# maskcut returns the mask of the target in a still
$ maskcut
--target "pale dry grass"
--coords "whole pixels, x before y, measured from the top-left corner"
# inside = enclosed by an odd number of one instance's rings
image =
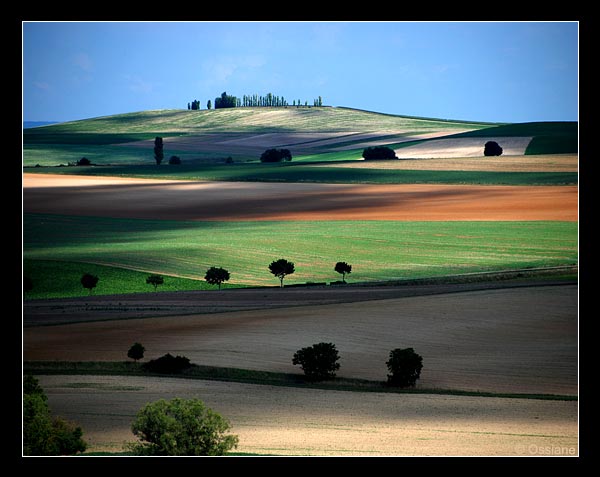
[[[466,138],[438,139],[403,148],[396,149],[396,155],[400,158],[420,158],[483,157],[484,146],[487,141],[496,141],[503,149],[503,156],[518,155],[523,155],[532,138],[533,137],[468,137]]]
[[[574,154],[553,154],[551,155],[529,155],[467,158],[419,159],[407,159],[395,161],[367,161],[345,162],[336,164],[336,167],[364,169],[409,170],[456,171],[512,172],[578,172],[578,156]],[[322,167],[330,167],[326,165],[318,165]]]
[[[121,450],[125,442],[136,440],[129,429],[136,413],[144,404],[163,398],[199,398],[230,421],[233,433],[239,436],[238,452],[281,455],[399,456],[458,455],[538,455],[548,453],[552,455],[572,455],[578,453],[577,402],[425,395],[343,392],[167,378],[88,376],[39,376],[40,382],[47,394],[49,404],[54,413],[76,422],[81,426],[91,450]]]

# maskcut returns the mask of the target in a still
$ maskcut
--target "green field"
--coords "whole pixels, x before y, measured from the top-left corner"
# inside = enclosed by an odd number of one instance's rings
[[[87,167],[43,167],[26,169],[26,172],[75,174],[77,175],[131,177],[162,179],[225,181],[278,182],[354,183],[391,184],[472,184],[495,185],[573,185],[578,183],[578,172],[498,172],[476,171],[442,171],[345,168],[341,167],[316,165],[293,163],[267,164],[256,163],[242,164],[201,164],[172,166],[166,165],[135,165]]]
[[[230,285],[277,285],[279,281],[268,272],[268,264],[279,257],[295,262],[297,272],[286,279],[286,283],[327,282],[341,279],[332,269],[337,261],[346,261],[354,266],[348,280],[356,282],[432,277],[474,272],[577,264],[577,224],[569,222],[426,222],[352,221],[224,222],[207,222],[125,219],[33,214],[24,214],[24,256],[30,267],[36,260],[54,260],[92,263],[196,279],[203,277],[206,269],[212,266],[222,266],[231,272]]]
[[[88,290],[82,287],[80,280],[84,273],[90,273],[100,278],[93,294],[100,295],[145,292],[154,292],[154,287],[146,283],[147,273],[110,266],[106,266],[88,263],[51,260],[32,260],[24,259],[23,273],[31,279],[33,284],[33,289],[25,294],[27,299],[54,298],[84,296],[89,294]],[[210,285],[202,279],[204,275],[197,277],[198,280],[163,275],[164,283],[157,288],[157,292],[168,291],[199,290],[213,290],[217,287]],[[225,283],[222,288],[232,287]]]
[[[318,107],[284,108],[239,108],[195,111],[181,110],[144,111],[63,123],[23,130],[23,167],[69,165],[84,156],[99,165],[154,165],[151,139],[157,136],[165,137],[180,136],[188,142],[187,150],[178,150],[177,145],[165,146],[165,165],[171,155],[177,155],[187,164],[210,163],[232,157],[235,162],[257,161],[263,149],[253,143],[260,134],[279,133],[305,134],[288,138],[295,162],[323,162],[359,159],[366,144],[385,139],[392,148],[400,148],[427,141],[435,141],[436,138],[406,142],[401,142],[416,135],[436,133],[448,138],[459,137],[514,136],[533,138],[525,154],[573,153],[578,151],[578,124],[574,122],[553,122],[502,124],[420,118],[378,113],[347,108]],[[478,182],[450,177],[451,183],[523,183],[523,180],[488,179]],[[279,177],[273,180],[328,180],[340,172],[332,169],[326,179],[312,178],[317,172],[310,172],[311,177]],[[424,182],[420,177],[405,176],[402,180],[396,177],[375,180],[384,183]],[[327,142],[322,144],[323,136],[311,136],[312,133],[332,134]],[[135,169],[119,171],[124,174],[138,174]],[[235,147],[223,142],[232,139],[237,141]],[[122,145],[147,140],[140,146]],[[364,133],[377,135],[368,139]],[[355,149],[339,150],[354,145]],[[438,182],[444,178],[435,178],[432,182]],[[543,183],[563,183],[552,180]],[[360,178],[356,181],[371,180]]]

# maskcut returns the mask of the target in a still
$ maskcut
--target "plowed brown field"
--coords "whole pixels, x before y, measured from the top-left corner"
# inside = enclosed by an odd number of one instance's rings
[[[24,212],[153,219],[188,220],[394,220],[415,221],[503,220],[518,221],[542,220],[577,221],[577,186],[487,186],[461,185],[362,185],[283,183],[207,182],[173,181],[32,174],[24,174]]]
[[[341,355],[339,376],[385,381],[387,370],[385,365],[390,349],[412,346],[425,359],[419,387],[507,392],[577,394],[577,285],[501,289],[361,302],[168,317],[24,328],[24,360],[116,361],[126,359],[126,353],[133,342],[141,342],[147,349],[146,358],[151,359],[167,353],[183,355],[198,364],[295,373],[302,372],[290,362],[294,352],[302,347],[323,341],[335,343]]]

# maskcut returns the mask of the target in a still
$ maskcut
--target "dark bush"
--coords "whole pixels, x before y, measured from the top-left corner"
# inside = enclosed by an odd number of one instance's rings
[[[171,156],[169,159],[168,164],[171,165],[179,165],[181,164],[181,160],[180,157],[176,156]]]
[[[77,161],[77,166],[87,166],[91,165],[91,161],[88,159],[84,157],[83,157]]]
[[[366,160],[378,160],[393,159],[397,159],[396,155],[394,150],[388,147],[382,146],[376,146],[372,147],[368,147],[363,150],[362,157]]]
[[[100,279],[96,276],[88,273],[85,273],[80,280],[83,287],[89,290],[90,295],[96,286],[99,280]]]
[[[260,161],[266,163],[280,162],[284,160],[287,161],[291,161],[292,157],[291,152],[287,149],[268,149],[261,154]]]
[[[234,162],[233,158],[230,156],[226,158],[225,163],[228,164],[233,164]]]
[[[414,352],[413,348],[402,349],[398,348],[390,351],[389,359],[386,363],[388,369],[392,374],[388,376],[388,385],[402,387],[414,386],[416,382],[420,377],[420,373],[423,366],[421,356]]]
[[[503,151],[502,147],[500,147],[498,143],[494,141],[489,141],[485,143],[484,150],[484,156],[498,156],[502,155]]]
[[[335,378],[335,372],[341,367],[337,362],[339,358],[338,352],[334,344],[321,342],[310,347],[306,347],[299,350],[294,354],[292,361],[293,365],[300,365],[308,379],[315,381],[325,380]]]
[[[157,359],[151,360],[143,365],[144,369],[151,372],[163,374],[178,374],[192,366],[188,358],[181,356],[172,356],[169,352],[167,354]]]

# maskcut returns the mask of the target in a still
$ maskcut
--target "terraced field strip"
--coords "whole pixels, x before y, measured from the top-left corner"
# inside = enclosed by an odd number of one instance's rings
[[[214,366],[289,373],[301,372],[291,363],[294,352],[302,347],[323,341],[335,343],[341,355],[339,377],[385,381],[387,373],[386,363],[390,349],[412,347],[423,356],[424,366],[418,386],[427,389],[456,389],[474,391],[576,395],[578,387],[577,372],[577,285],[565,285],[490,290],[323,305],[297,306],[207,314],[119,320],[24,328],[24,360],[29,361],[114,361],[125,360],[127,350],[136,340],[146,346],[146,360],[168,353],[186,356],[194,363]],[[98,300],[89,303],[89,314],[93,315],[102,303]],[[266,295],[264,307],[270,305]],[[296,297],[301,302],[301,292]]]
[[[350,161],[337,163],[335,167],[353,169],[400,170],[443,171],[462,171],[519,172],[578,172],[579,156],[575,154],[549,154],[545,155],[499,156],[495,157],[472,157],[425,159],[416,159],[369,161]],[[326,164],[319,164],[319,167],[330,167]]]
[[[129,428],[136,413],[147,402],[175,397],[202,399],[207,405],[230,420],[233,432],[240,439],[237,451],[265,455],[413,456],[440,455],[484,455],[531,456],[544,454],[569,456],[578,454],[577,402],[422,395],[414,396],[315,390],[180,379],[106,376],[40,376],[40,383],[47,394],[52,411],[80,424],[92,450],[122,451],[124,443],[135,439]]]
[[[175,220],[397,220],[403,221],[426,220],[438,221],[493,220],[521,221],[527,220],[577,221],[578,189],[574,186],[540,186],[536,187],[441,185],[366,185],[246,183],[242,182],[206,182],[140,181],[133,179],[91,179],[87,177],[34,174],[24,174],[24,212],[29,213],[59,213],[63,214]]]

